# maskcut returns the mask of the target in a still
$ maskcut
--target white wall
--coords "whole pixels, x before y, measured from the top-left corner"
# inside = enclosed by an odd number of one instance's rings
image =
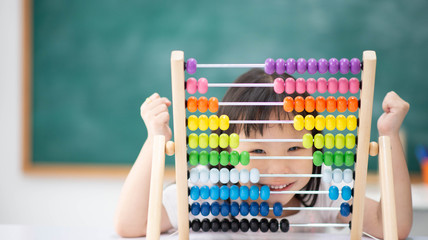
[[[27,224],[50,225],[85,226],[99,226],[108,227],[113,226],[113,216],[123,179],[77,178],[37,177],[24,175],[21,170],[21,85],[21,2],[16,0],[0,0],[0,7],[0,224]]]

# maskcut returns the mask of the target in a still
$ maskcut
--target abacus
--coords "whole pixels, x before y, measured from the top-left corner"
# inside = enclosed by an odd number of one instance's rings
[[[164,152],[169,155],[175,154],[178,214],[179,221],[178,228],[179,239],[189,239],[189,231],[235,231],[287,232],[290,228],[307,227],[349,227],[351,231],[351,239],[360,239],[362,235],[363,218],[368,155],[375,155],[379,152],[379,170],[381,179],[384,232],[386,239],[397,239],[394,195],[392,185],[387,183],[392,181],[392,174],[389,138],[379,137],[380,148],[376,142],[369,143],[376,64],[376,55],[374,51],[364,51],[362,61],[356,58],[350,59],[302,59],[266,59],[265,64],[199,64],[192,58],[184,62],[184,52],[174,50],[171,55],[171,66],[173,97],[173,110],[174,142],[165,143],[164,136],[155,136],[147,232],[147,239],[158,239],[160,230],[160,216],[164,159]],[[283,73],[293,74],[314,73],[346,74],[350,72],[355,76],[361,72],[361,82],[355,77],[350,78],[308,79],[278,78],[272,83],[209,83],[205,77],[197,79],[191,76],[185,82],[185,70],[190,75],[194,74],[198,68],[264,68],[266,74]],[[192,95],[197,92],[205,94],[210,87],[264,87],[273,88],[276,93],[298,94],[309,93],[360,93],[360,99],[353,95],[347,99],[343,96],[335,97],[287,97],[281,102],[220,102],[216,97],[202,97],[198,99]],[[349,131],[348,134],[304,134],[302,139],[239,139],[239,134],[192,133],[187,136],[186,130],[227,130],[231,124],[292,124],[297,131],[307,129]],[[351,168],[327,170],[320,174],[270,174],[260,173],[258,169],[242,170],[223,168],[227,166],[246,165],[253,159],[299,159],[313,161],[314,166],[354,166],[355,173]],[[270,211],[276,216],[281,216],[284,210],[338,211],[344,216],[353,215],[350,223],[291,223],[286,219],[241,219],[224,220],[195,219],[189,222],[189,214],[206,216],[210,214],[217,216],[267,216]],[[310,114],[304,117],[298,114],[291,120],[244,120],[230,119],[225,115],[216,115],[206,116],[205,112],[215,113],[220,106],[282,106],[285,112],[317,112],[321,114],[315,117]],[[271,191],[268,186],[238,186],[237,183],[258,183],[260,179],[270,177],[306,177],[321,178],[326,182],[341,183],[354,183],[352,188],[347,185],[340,189],[333,185],[326,191]],[[234,150],[241,142],[301,142],[304,148],[316,148],[312,156],[251,156],[248,152],[224,151],[229,147]],[[283,207],[281,203],[276,203],[270,206],[266,201],[259,204],[255,202],[247,203],[246,200],[268,200],[271,194],[327,194],[333,200],[344,199],[340,208],[324,207]],[[202,199],[222,200],[224,203],[212,202],[194,203],[189,206],[189,198],[193,200]],[[188,172],[188,166],[194,166],[198,164],[216,166],[210,170],[193,168]],[[205,185],[188,187],[188,182],[214,183],[211,187]],[[335,116],[328,114],[336,111],[342,113],[346,111],[352,114],[346,117],[341,114]],[[240,199],[244,201],[240,205],[235,202],[228,203],[224,201]],[[193,114],[186,118],[186,109]],[[199,116],[193,115],[197,111],[202,112]],[[352,198],[352,206],[346,202]],[[357,136],[351,133],[357,129]],[[339,151],[332,153],[333,147]],[[205,150],[197,152],[198,147]],[[190,96],[186,99],[186,91]],[[358,110],[358,117],[354,115]]]

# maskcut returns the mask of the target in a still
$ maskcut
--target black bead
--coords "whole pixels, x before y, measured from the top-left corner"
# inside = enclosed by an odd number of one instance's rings
[[[253,218],[252,220],[251,218],[250,225],[250,230],[253,232],[257,232],[259,229],[260,225],[258,221],[258,220]]]
[[[264,218],[260,220],[260,231],[263,232],[267,232],[269,229],[269,223],[267,219],[265,218]]]
[[[240,225],[238,220],[237,219],[233,219],[230,224],[231,230],[233,232],[238,232],[239,230]]]
[[[188,170],[187,173],[187,178],[189,181],[190,174]]]
[[[209,219],[205,218],[204,220],[203,218],[201,225],[202,231],[207,232],[211,229],[211,225]]]
[[[196,219],[192,220],[192,230],[196,232],[200,230],[201,226],[201,223],[199,219]]]
[[[240,224],[240,228],[242,232],[247,232],[249,230],[250,224],[248,220],[246,219],[241,219]]]
[[[349,223],[349,229],[351,229],[351,220]]]
[[[218,232],[220,228],[220,223],[218,219],[216,218],[212,220],[211,223],[211,230],[214,232]]]
[[[280,227],[282,232],[288,232],[289,230],[289,221],[286,219],[282,219],[280,222]]]
[[[230,223],[228,219],[223,219],[221,222],[221,229],[224,233],[225,232],[229,231],[230,227]]]
[[[278,221],[277,219],[271,219],[269,223],[269,227],[271,232],[277,232],[279,228]]]
[[[191,212],[191,206],[192,205],[188,204],[188,211]]]

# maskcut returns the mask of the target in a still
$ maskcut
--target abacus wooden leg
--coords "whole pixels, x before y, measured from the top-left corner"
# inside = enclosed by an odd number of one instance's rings
[[[390,138],[387,136],[380,136],[379,139],[379,155],[378,159],[381,190],[382,219],[383,225],[383,229],[384,239],[389,240],[394,240],[398,239],[396,214],[395,199],[393,180],[392,160],[391,155],[391,151]]]
[[[161,213],[162,211],[162,202],[163,182],[165,163],[165,137],[162,135],[156,135],[154,138],[153,148],[152,167],[151,174],[150,191],[148,211],[148,218],[146,235],[147,239],[152,240],[158,240],[160,237]]]

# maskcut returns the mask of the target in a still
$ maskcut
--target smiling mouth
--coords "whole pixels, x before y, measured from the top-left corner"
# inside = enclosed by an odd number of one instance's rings
[[[294,184],[296,182],[294,182],[287,184],[282,184],[280,185],[278,184],[273,185],[265,184],[269,187],[270,191],[285,191],[291,189],[291,188]]]

